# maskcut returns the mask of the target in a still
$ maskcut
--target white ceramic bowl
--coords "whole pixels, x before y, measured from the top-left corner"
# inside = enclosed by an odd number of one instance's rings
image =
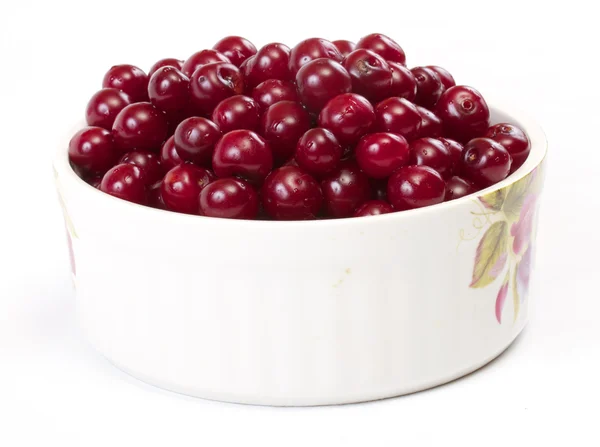
[[[517,337],[527,321],[527,294],[546,144],[542,129],[521,113],[491,100],[492,122],[511,122],[522,126],[531,139],[532,151],[524,165],[506,180],[474,195],[432,207],[372,217],[300,222],[226,220],[179,214],[136,205],[105,194],[84,183],[70,168],[65,143],[55,162],[55,173],[72,249],[79,321],[90,342],[116,366],[148,383],[189,395],[232,402],[274,405],[314,405],[348,403],[396,396],[436,386],[470,373],[499,355]]]

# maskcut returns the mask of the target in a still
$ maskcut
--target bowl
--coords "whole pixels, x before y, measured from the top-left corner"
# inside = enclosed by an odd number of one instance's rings
[[[64,213],[70,248],[78,321],[89,342],[118,368],[148,383],[188,395],[230,402],[284,406],[341,404],[392,397],[433,387],[466,375],[491,361],[509,346],[527,323],[530,275],[534,258],[537,215],[547,144],[542,130],[522,112],[496,101],[489,101],[493,123],[509,121],[525,129],[533,146],[526,163],[505,180],[474,195],[430,207],[372,217],[293,222],[227,220],[174,213],[137,205],[102,193],[80,179],[69,165],[65,141],[54,163],[56,183]]]

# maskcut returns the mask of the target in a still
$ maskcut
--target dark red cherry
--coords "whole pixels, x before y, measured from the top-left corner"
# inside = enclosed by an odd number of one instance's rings
[[[321,183],[321,188],[323,193],[325,206],[328,214],[333,217],[339,218],[352,216],[358,206],[369,200],[371,193],[371,189],[367,175],[361,171],[356,162],[350,160],[346,160],[341,162],[338,168],[324,179]]]
[[[153,208],[164,210],[168,210],[162,198],[161,189],[162,182],[158,182],[147,189],[147,205]]]
[[[457,166],[459,164],[462,157],[462,153],[464,149],[463,145],[454,140],[446,138],[438,138],[438,140],[442,142],[446,148],[447,151],[450,156],[451,160],[452,160],[453,166]]]
[[[406,65],[406,57],[402,48],[394,41],[390,38],[382,34],[369,34],[358,41],[357,48],[362,48],[370,50],[380,55],[387,61],[397,62],[403,65]]]
[[[290,53],[290,49],[286,45],[279,43],[271,43],[264,46],[253,56],[244,61],[240,67],[245,79],[246,87],[249,91],[261,83],[271,79],[275,79],[285,81],[292,81],[294,78],[290,72],[288,65]]]
[[[189,79],[197,69],[205,65],[213,63],[231,63],[231,61],[223,54],[217,51],[210,49],[206,49],[197,52],[192,55],[186,60],[182,66],[181,70]]]
[[[388,183],[387,196],[394,209],[398,211],[424,207],[436,204],[443,202],[445,194],[445,183],[440,174],[432,168],[425,166],[406,166],[399,169],[389,178]]]
[[[385,178],[389,176],[398,168],[408,163],[410,156],[409,146],[406,140],[403,136],[391,133],[374,133],[363,136],[355,148],[355,155],[359,168],[370,177],[375,178]]]
[[[149,80],[155,72],[160,68],[165,67],[173,67],[181,71],[184,61],[174,58],[165,58],[156,62],[150,69],[148,73]]]
[[[466,142],[473,138],[483,136],[489,126],[489,120],[490,116],[489,109],[485,101],[479,92],[471,87],[463,86],[454,86],[445,91],[436,104],[436,113],[443,123],[445,135],[443,135],[461,142]]]
[[[216,105],[223,100],[231,96],[242,94],[244,90],[244,83],[243,76],[238,68],[229,63],[220,62],[204,65],[197,69],[193,74],[190,81],[190,86],[191,100],[195,108],[201,113],[210,114]]]
[[[340,94],[352,91],[352,82],[350,76],[344,67],[340,64],[328,58],[318,58],[310,61],[302,66],[296,75],[296,82],[298,93],[303,104],[312,112],[318,113],[329,100]]]
[[[351,93],[346,93],[337,96],[329,101],[321,111],[318,120],[318,125],[331,131],[343,146],[350,146],[356,144],[361,137],[371,131],[375,120],[375,113],[373,107],[367,99],[362,96]]]
[[[255,219],[258,213],[259,207],[259,202],[257,193],[248,183],[240,179],[234,178],[225,178],[216,180],[205,187],[200,194],[200,204],[199,209],[201,215],[211,217],[238,219]]]
[[[442,82],[436,72],[429,68],[425,67],[416,67],[410,70],[414,76],[417,84],[417,92],[415,100],[416,104],[428,108],[432,108],[437,102],[444,91],[444,87]]]
[[[488,128],[484,136],[500,143],[509,152],[512,158],[511,172],[513,172],[517,169],[524,163],[528,156],[531,148],[529,140],[526,134],[517,126],[507,123],[499,123]]]
[[[150,187],[158,182],[162,179],[164,172],[161,164],[159,155],[149,151],[136,150],[127,153],[121,157],[119,164],[128,163],[137,166],[140,170],[146,185]]]
[[[415,77],[409,69],[397,62],[387,61],[388,64],[392,72],[392,85],[390,90],[388,96],[395,96],[404,98],[411,102],[415,101],[417,90],[417,85]]]
[[[223,177],[238,176],[254,184],[258,185],[262,183],[273,167],[273,159],[270,147],[263,137],[249,130],[234,130],[224,135],[216,145],[212,159],[212,166],[217,177]]]
[[[102,84],[102,88],[115,88],[124,92],[129,96],[132,102],[147,101],[148,99],[147,93],[148,77],[144,71],[133,65],[124,64],[111,67],[105,75]]]
[[[337,40],[332,42],[332,43],[338,50],[343,57],[347,56],[349,53],[353,52],[356,48],[356,44],[353,42],[346,40]]]
[[[381,200],[371,200],[364,203],[355,210],[354,217],[375,216],[394,212],[392,206],[385,201]]]
[[[343,63],[344,67],[348,72],[352,81],[352,91],[361,95],[373,102],[379,101],[390,96],[393,83],[393,77],[392,70],[385,60],[377,54],[366,49],[357,49],[344,58]]]
[[[258,85],[253,89],[252,94],[254,100],[258,102],[263,111],[272,105],[280,101],[293,101],[298,102],[299,98],[297,94],[295,86],[291,82],[274,79],[270,79],[263,82]]]
[[[103,177],[102,175],[95,175],[91,177],[85,178],[84,179],[89,185],[97,189],[100,189],[101,182]]]
[[[411,159],[411,164],[428,166],[434,169],[445,179],[449,178],[452,174],[454,163],[445,145],[440,140],[432,138],[426,137],[415,140],[410,143]]]
[[[310,38],[300,42],[291,50],[289,62],[289,68],[292,75],[295,76],[298,71],[302,66],[315,59],[324,58],[332,59],[336,62],[341,63],[343,59],[342,55],[335,45],[331,42],[325,39],[317,38]]]
[[[445,197],[445,201],[448,201],[457,199],[476,192],[477,188],[470,182],[458,176],[453,176],[448,180],[446,184]]]
[[[383,132],[389,132],[404,136],[408,140],[414,139],[419,134],[422,122],[422,118],[416,106],[412,103],[404,98],[396,97],[391,97],[379,103],[375,108],[375,126],[378,131]]]
[[[417,133],[417,138],[428,137],[436,138],[442,136],[442,122],[436,114],[425,108],[417,105],[417,109],[421,117],[421,122],[420,129]]]
[[[304,220],[315,219],[323,203],[323,196],[319,185],[315,179],[298,167],[286,166],[274,170],[266,179],[261,191],[262,201],[265,210],[274,220]]]
[[[219,128],[214,122],[202,117],[190,117],[181,122],[177,127],[174,134],[174,143],[177,149],[177,153],[183,160],[195,163],[202,166],[209,166],[215,145],[221,137],[222,133]]]
[[[116,145],[123,153],[133,149],[158,151],[165,140],[168,132],[168,123],[165,114],[149,103],[145,102],[141,102],[128,105],[122,109],[116,117],[113,126],[112,131]]]
[[[93,95],[87,105],[86,112],[86,121],[89,126],[96,126],[110,130],[118,113],[124,108],[132,102],[127,94],[115,88],[106,88],[100,90]]]
[[[100,187],[101,191],[124,200],[140,204],[145,204],[147,200],[146,188],[142,173],[138,167],[131,164],[119,164],[108,170],[103,177]]]
[[[213,111],[212,116],[213,122],[225,133],[233,130],[240,129],[257,130],[260,122],[260,106],[255,100],[249,97],[241,95],[237,95],[225,99],[218,104]]]
[[[219,52],[228,58],[231,62],[233,64],[238,67],[247,59],[257,53],[256,47],[248,40],[239,36],[227,36],[216,43],[213,47],[213,49]]]
[[[168,66],[160,68],[154,73],[150,79],[148,87],[148,95],[152,104],[159,109],[169,114],[175,113],[188,108],[189,92],[189,85],[190,81],[188,77],[176,68]]]
[[[86,127],[75,134],[70,141],[68,150],[70,162],[86,174],[103,174],[118,161],[119,153],[115,147],[111,133],[105,129],[98,127]]]
[[[160,156],[160,160],[164,170],[167,171],[180,164],[184,162],[179,155],[176,148],[174,141],[174,136],[170,136],[161,147]]]
[[[190,214],[198,214],[199,206],[199,195],[203,188],[213,180],[212,175],[206,169],[187,163],[176,166],[167,172],[161,184],[161,196],[167,209],[173,211]]]
[[[341,146],[333,134],[326,129],[320,128],[308,129],[298,141],[295,154],[295,159],[298,165],[308,173],[319,177],[332,171],[336,168],[341,159],[343,151]]]
[[[512,160],[508,151],[499,143],[489,138],[474,138],[464,148],[460,170],[461,174],[467,179],[473,181],[477,186],[486,187],[492,185],[502,180],[507,177],[510,171]]]
[[[433,70],[438,76],[442,83],[445,90],[456,85],[455,81],[452,75],[445,69],[439,66],[427,66],[426,68]]]
[[[371,188],[371,199],[376,200],[387,201],[387,186],[388,180],[387,178],[381,179],[375,179],[371,178],[369,180]]]
[[[305,109],[298,103],[290,101],[281,101],[269,107],[263,115],[261,122],[261,133],[265,139],[269,142],[273,155],[276,164],[282,163],[292,157],[296,148],[297,143],[301,136],[310,128],[311,124],[309,116]]]

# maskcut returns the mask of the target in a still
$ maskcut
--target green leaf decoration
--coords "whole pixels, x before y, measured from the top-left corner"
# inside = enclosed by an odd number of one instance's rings
[[[512,184],[508,189],[502,209],[509,220],[518,220],[523,202],[531,184],[532,175],[530,174],[525,177]]]
[[[518,292],[517,281],[518,264],[517,264],[514,269],[512,277],[513,304],[514,308],[514,321],[516,321],[517,320],[520,308],[520,297]]]
[[[476,252],[475,261],[470,288],[479,288],[487,286],[495,280],[502,269],[498,265],[499,262],[506,262],[508,233],[508,224],[505,220],[496,222],[491,225],[483,236],[479,243]]]
[[[479,197],[480,202],[484,205],[485,208],[497,211],[500,211],[504,203],[506,195],[506,189],[504,188],[499,190],[498,190]]]

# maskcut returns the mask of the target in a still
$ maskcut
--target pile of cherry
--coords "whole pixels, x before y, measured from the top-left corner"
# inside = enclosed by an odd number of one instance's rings
[[[280,43],[270,43],[258,50],[248,40],[235,36],[225,37],[211,49],[199,51],[185,61],[170,58],[158,61],[147,74],[133,65],[114,65],[105,75],[101,89],[89,101],[86,112],[87,126],[70,140],[69,155],[72,166],[81,177],[104,192],[129,201],[178,212],[224,218],[294,220],[374,215],[428,206],[461,197],[499,182],[524,163],[531,146],[525,133],[513,124],[503,123],[490,126],[488,106],[479,92],[468,86],[456,86],[453,78],[445,69],[433,65],[406,69],[404,50],[395,42],[382,34],[371,34],[354,43],[313,38],[302,41],[292,49]]]

